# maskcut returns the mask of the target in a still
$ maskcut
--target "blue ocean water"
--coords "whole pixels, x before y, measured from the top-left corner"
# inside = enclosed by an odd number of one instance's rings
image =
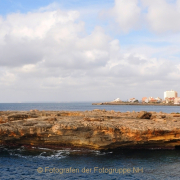
[[[23,111],[27,111],[32,109],[45,110],[52,110],[56,111],[61,110],[80,111],[83,111],[97,109],[102,109],[119,111],[123,112],[130,111],[143,111],[141,110],[149,111],[153,111],[160,112],[160,111],[168,113],[175,112],[180,112],[180,106],[152,106],[132,105],[92,105],[92,102],[83,102],[79,103],[0,103],[0,111],[15,110]]]
[[[39,180],[41,179],[48,180],[55,179],[61,180],[68,179],[66,180],[77,179],[75,180],[84,179],[95,179],[114,180],[118,179],[137,180],[145,179],[150,180],[159,179],[176,180],[180,180],[180,150],[160,150],[155,149],[147,150],[121,150],[104,152],[88,150],[79,150],[65,149],[57,150],[41,148],[28,149],[24,147],[16,148],[7,148],[0,146],[0,180],[18,179],[22,180],[27,179],[35,179]],[[144,110],[148,111],[176,112],[180,112],[179,107],[171,106],[104,106],[92,106],[91,103],[18,103],[16,104],[8,103],[6,104],[0,104],[0,110],[28,110],[32,109],[47,110],[73,110],[82,111],[96,109],[102,109],[119,111],[123,112],[128,111],[139,111]]]
[[[48,152],[42,149],[38,152],[27,151],[23,148],[14,150],[2,148],[0,151],[0,167],[1,171],[0,175],[0,179],[4,180],[15,179],[42,179],[46,180],[55,179],[65,179],[69,180],[74,179],[98,179],[112,180],[121,179],[138,180],[145,179],[152,180],[156,179],[163,180],[167,179],[178,180],[180,179],[180,151],[176,150],[120,150],[117,152],[107,152],[91,151],[87,152],[72,150],[52,150]],[[76,169],[76,171],[70,171],[70,169]]]

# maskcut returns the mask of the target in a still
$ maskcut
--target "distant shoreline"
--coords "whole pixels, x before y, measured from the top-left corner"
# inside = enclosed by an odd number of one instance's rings
[[[121,102],[122,103],[114,102],[104,102],[102,103],[92,103],[92,105],[135,105],[150,106],[180,106],[180,104],[171,104],[157,103],[135,103]]]

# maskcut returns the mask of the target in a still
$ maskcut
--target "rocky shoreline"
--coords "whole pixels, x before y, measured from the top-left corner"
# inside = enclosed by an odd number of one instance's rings
[[[98,150],[104,150],[120,148],[137,149],[149,149],[153,148],[164,149],[174,149],[180,147],[180,114],[174,113],[169,114],[161,112],[147,112],[143,111],[139,112],[116,112],[112,110],[110,111],[96,109],[91,111],[40,111],[36,110],[26,111],[0,111],[0,145],[9,146],[45,147],[52,148],[62,148],[66,147],[71,148],[84,148]]]

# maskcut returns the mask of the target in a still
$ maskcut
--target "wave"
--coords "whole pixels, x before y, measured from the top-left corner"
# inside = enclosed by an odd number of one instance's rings
[[[0,146],[0,157],[12,157],[31,158],[36,158],[48,160],[55,159],[60,159],[65,158],[69,156],[78,155],[91,155],[100,156],[105,155],[113,152],[102,152],[97,150],[79,149],[76,150],[68,148],[63,149],[59,150],[49,149],[50,148],[32,147],[31,149],[25,148],[27,147],[22,146],[19,148],[9,148],[2,146]]]

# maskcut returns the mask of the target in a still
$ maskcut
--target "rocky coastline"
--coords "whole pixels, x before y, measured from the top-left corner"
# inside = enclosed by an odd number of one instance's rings
[[[105,150],[121,148],[136,149],[149,149],[153,148],[164,149],[175,149],[180,147],[180,114],[176,113],[150,112],[143,111],[139,112],[119,112],[95,109],[91,111],[40,111],[36,110],[26,111],[0,111],[0,145],[7,146],[21,146],[38,147],[61,148],[65,147],[76,148],[84,148],[98,150]]]

